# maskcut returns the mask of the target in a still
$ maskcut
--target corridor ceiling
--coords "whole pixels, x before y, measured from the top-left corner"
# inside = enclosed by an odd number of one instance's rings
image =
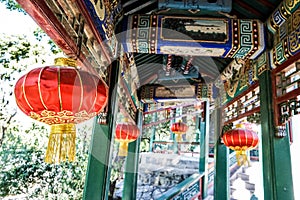
[[[120,0],[123,8],[124,16],[134,14],[155,14],[175,16],[207,17],[220,18],[254,19],[258,19],[264,23],[276,8],[277,8],[281,1],[279,0],[232,0],[231,11],[229,12],[222,12],[200,9],[189,11],[183,9],[167,8],[161,8],[159,2],[169,2],[166,0]],[[140,78],[142,85],[152,83],[162,83],[162,81],[179,81],[181,80],[160,79],[160,73],[164,73],[162,71],[163,55],[159,54],[144,54],[136,53],[134,55]],[[231,58],[206,57],[202,57],[194,57],[192,63],[200,73],[198,79],[213,80],[221,73],[232,60]],[[227,0],[207,0],[211,3],[222,2],[227,2]],[[187,3],[196,2],[204,2],[204,0],[192,1],[187,0],[185,1],[176,1],[179,2],[183,2]]]

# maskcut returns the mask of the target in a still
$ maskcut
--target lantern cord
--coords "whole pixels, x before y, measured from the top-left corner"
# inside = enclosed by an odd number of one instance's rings
[[[244,150],[236,150],[236,157],[238,166],[244,165],[247,166],[247,164],[250,168],[251,164],[250,166],[250,160],[249,162],[248,158],[246,154],[246,151]]]
[[[120,142],[118,156],[122,157],[126,157],[128,153],[128,142]]]
[[[51,130],[49,138],[48,145],[46,153],[45,162],[50,164],[52,163],[57,164],[61,162],[67,161],[67,160],[71,162],[75,160],[76,148],[75,144],[76,136],[76,128],[75,124],[54,124],[56,125],[51,125]]]

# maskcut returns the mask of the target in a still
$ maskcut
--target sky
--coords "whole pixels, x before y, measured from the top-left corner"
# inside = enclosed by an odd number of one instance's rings
[[[18,34],[16,35],[31,33],[38,27],[32,18],[28,15],[24,15],[23,13],[19,13],[18,11],[13,11],[7,10],[4,3],[0,3],[0,33],[11,34]]]
[[[5,5],[4,3],[0,3],[0,34],[15,35],[26,35],[26,36],[30,41],[32,38],[32,41],[36,42],[36,39],[33,33],[38,27],[38,26],[35,22],[28,14],[26,15],[17,11],[13,11],[7,10]],[[21,121],[31,122],[35,121],[29,117],[28,117],[18,109],[18,112],[16,116],[17,119],[21,119]],[[91,126],[93,122],[92,118],[91,120],[87,120],[87,121],[80,124],[79,127],[87,124]],[[46,60],[46,63],[51,64],[53,64],[53,58],[49,58],[49,60]],[[26,125],[30,126],[30,122]],[[12,102],[15,104],[15,101]],[[33,66],[31,67],[35,67],[37,66]]]

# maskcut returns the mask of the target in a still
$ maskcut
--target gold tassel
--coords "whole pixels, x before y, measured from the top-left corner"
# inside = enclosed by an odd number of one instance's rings
[[[75,142],[76,138],[76,128],[75,124],[54,124],[56,125],[51,125],[51,129],[48,144],[46,153],[45,162],[50,164],[53,163],[57,164],[61,162],[63,162],[67,160],[71,162],[75,160],[76,150]]]
[[[250,160],[249,162],[248,158],[246,154],[246,151],[244,150],[236,150],[236,157],[238,166],[244,165],[247,166],[247,164],[250,168],[251,164],[250,166]]]
[[[182,135],[180,134],[176,134],[176,140],[177,142],[181,142],[182,140]]]
[[[126,142],[120,142],[118,156],[122,157],[126,157],[128,152],[128,143]]]

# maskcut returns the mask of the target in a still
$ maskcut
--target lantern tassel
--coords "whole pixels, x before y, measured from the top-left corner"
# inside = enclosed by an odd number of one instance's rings
[[[244,165],[247,166],[247,164],[250,168],[251,164],[250,166],[250,160],[249,162],[248,158],[246,154],[246,151],[244,150],[236,150],[236,157],[238,166]]]
[[[122,157],[126,157],[128,153],[128,143],[126,142],[120,142],[118,156]]]
[[[51,130],[50,134],[46,153],[45,162],[50,164],[53,163],[57,164],[61,162],[63,162],[67,160],[71,162],[75,160],[76,148],[75,144],[76,136],[76,128],[75,124],[54,124],[56,125],[51,125]]]
[[[181,134],[177,134],[176,136],[176,140],[177,142],[181,142],[182,140],[182,135]]]

